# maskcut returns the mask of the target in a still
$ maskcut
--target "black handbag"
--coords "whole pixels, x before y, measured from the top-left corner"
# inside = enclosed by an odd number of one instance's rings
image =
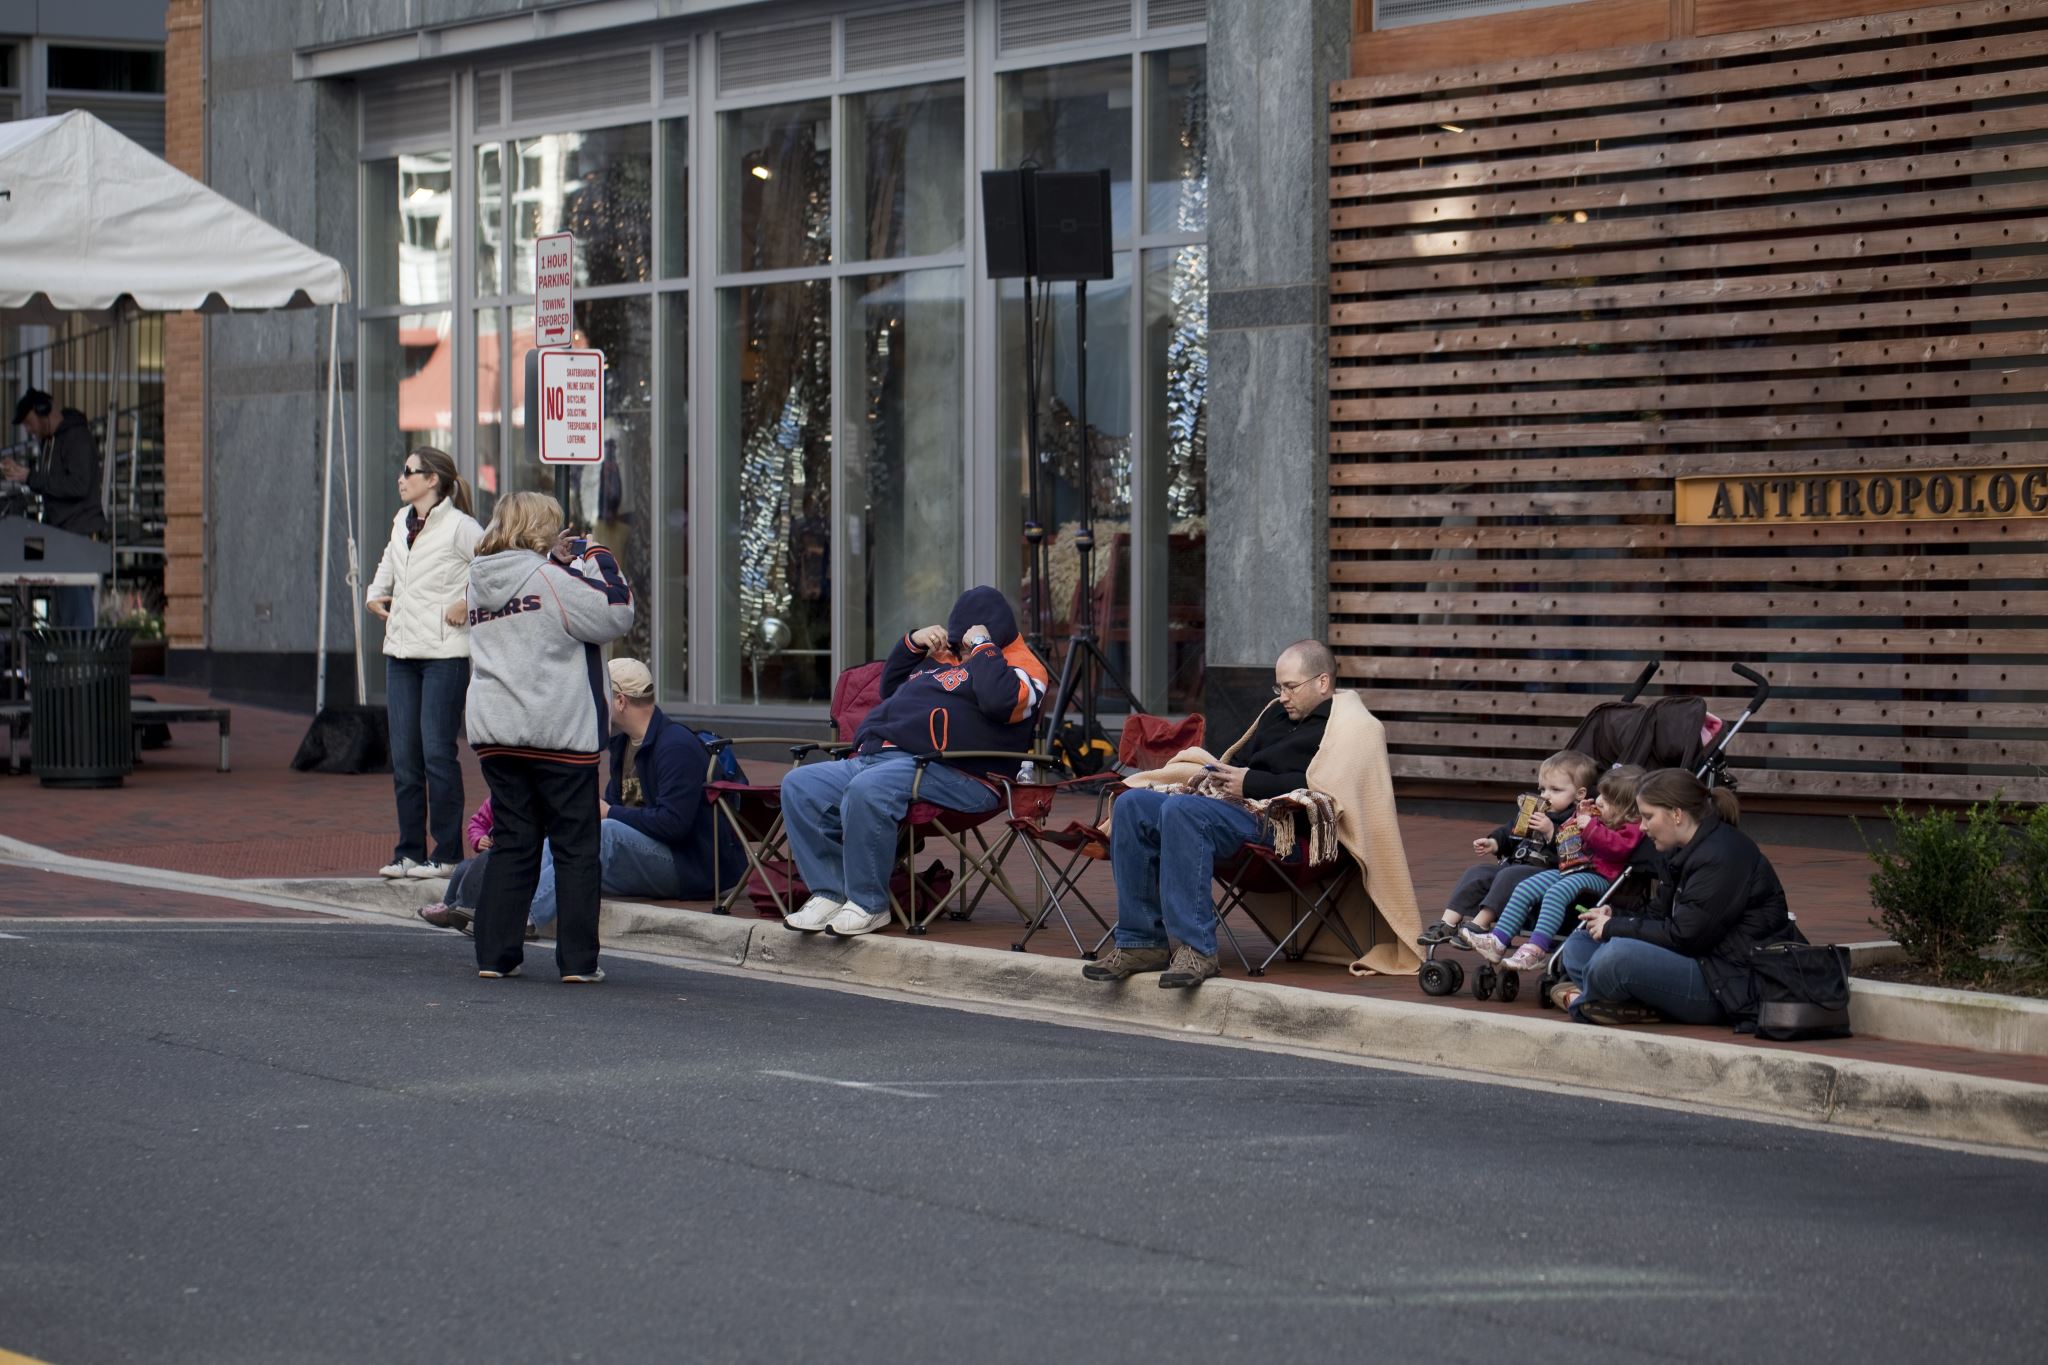
[[[1750,953],[1750,968],[1757,1006],[1755,1033],[1760,1037],[1782,1041],[1810,1038],[1851,1037],[1849,1010],[1849,958],[1847,949],[1837,945],[1813,945],[1794,939],[1756,946]]]

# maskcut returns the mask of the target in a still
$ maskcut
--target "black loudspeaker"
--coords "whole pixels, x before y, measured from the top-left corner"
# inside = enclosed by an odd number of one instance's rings
[[[1090,171],[1037,173],[1034,189],[1034,219],[1036,242],[1036,272],[1041,279],[1052,281],[1108,280],[1113,277],[1111,186],[1109,169]]]
[[[1032,223],[1034,169],[1025,168],[1016,170],[986,170],[981,173],[987,271],[990,279],[1027,277],[1036,273]]]

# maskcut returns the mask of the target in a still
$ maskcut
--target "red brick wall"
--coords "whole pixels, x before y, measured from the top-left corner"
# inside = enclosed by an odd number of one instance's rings
[[[172,648],[204,648],[206,410],[204,383],[204,321],[196,312],[167,316],[165,334],[166,630]],[[203,180],[205,176],[204,0],[169,0],[167,14],[166,85],[166,159],[175,167]]]

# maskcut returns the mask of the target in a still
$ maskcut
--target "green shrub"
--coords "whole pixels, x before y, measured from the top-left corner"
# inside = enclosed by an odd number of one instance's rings
[[[1893,836],[1890,848],[1874,848],[1865,835],[1865,845],[1876,867],[1871,878],[1871,898],[1880,915],[1878,923],[1915,961],[1941,979],[1981,973],[1980,950],[1991,944],[2010,918],[2018,897],[2018,881],[2007,857],[2012,841],[2005,823],[2009,808],[1996,799],[1972,806],[1959,817],[1954,811],[1929,809],[1916,817],[1902,801],[1887,809]]]

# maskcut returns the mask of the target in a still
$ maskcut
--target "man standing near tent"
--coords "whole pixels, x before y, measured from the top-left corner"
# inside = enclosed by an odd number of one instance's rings
[[[14,459],[0,460],[0,477],[25,484],[43,499],[43,522],[57,529],[102,540],[109,530],[101,494],[102,458],[85,414],[72,408],[58,410],[51,394],[30,387],[15,405],[15,420],[32,438],[43,443],[42,457],[33,469]],[[60,627],[89,628],[94,625],[92,588],[68,587],[54,591],[50,624]]]

